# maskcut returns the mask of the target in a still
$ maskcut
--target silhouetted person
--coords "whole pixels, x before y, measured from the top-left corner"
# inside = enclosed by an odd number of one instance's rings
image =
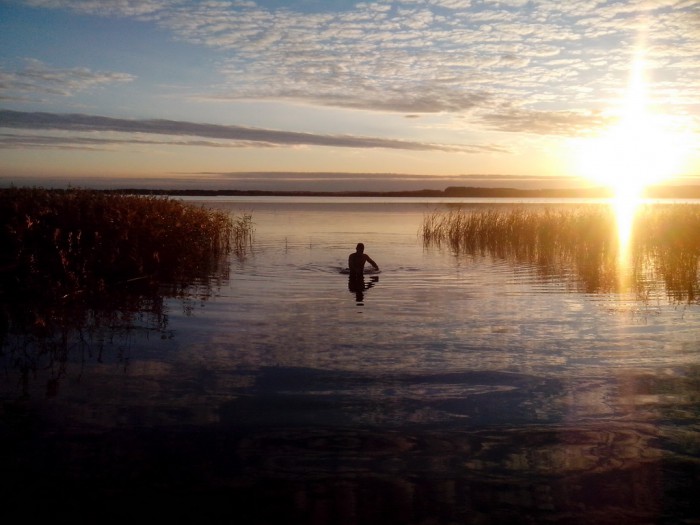
[[[349,255],[348,262],[349,273],[351,277],[362,277],[363,275],[365,263],[370,263],[377,271],[379,268],[375,261],[371,259],[368,255],[364,253],[364,243],[358,243],[356,247],[356,252]]]

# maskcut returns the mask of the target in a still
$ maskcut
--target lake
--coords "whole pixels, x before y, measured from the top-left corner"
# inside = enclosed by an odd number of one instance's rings
[[[215,198],[188,198],[188,202],[252,215],[255,231],[251,247],[219,275],[148,302],[149,307],[61,331],[59,353],[16,335],[7,340],[2,353],[1,412],[4,512],[28,519],[46,509],[77,522],[123,521],[136,515],[185,523],[427,524],[432,523],[691,523],[698,519],[695,500],[700,488],[700,305],[697,298],[671,293],[657,277],[649,276],[644,293],[582,285],[574,271],[552,274],[535,265],[487,254],[462,254],[440,245],[425,245],[419,233],[425,215],[455,208],[577,206],[584,202],[339,198]],[[357,288],[340,271],[359,241],[382,269]]]

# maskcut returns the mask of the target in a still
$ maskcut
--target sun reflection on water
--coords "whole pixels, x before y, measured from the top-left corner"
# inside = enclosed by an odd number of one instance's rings
[[[632,256],[632,240],[634,232],[634,227],[635,219],[641,203],[641,188],[630,187],[622,191],[617,191],[612,201],[612,206],[616,222],[618,248],[617,257],[618,283],[620,291],[624,291],[629,288],[629,284],[632,277],[632,269],[633,265]]]

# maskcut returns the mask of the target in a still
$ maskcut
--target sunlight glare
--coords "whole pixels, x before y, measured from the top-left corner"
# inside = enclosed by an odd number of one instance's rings
[[[682,160],[685,141],[681,138],[673,119],[668,115],[651,113],[648,92],[648,85],[644,75],[645,61],[639,56],[634,62],[628,87],[617,124],[604,131],[600,136],[582,141],[577,145],[579,169],[584,176],[611,187],[617,198],[638,198],[646,186],[663,181],[676,173]]]
[[[688,149],[688,139],[681,131],[679,120],[667,114],[651,112],[648,83],[645,77],[646,64],[642,53],[638,53],[632,65],[629,82],[616,124],[610,127],[598,136],[577,141],[574,147],[577,167],[580,175],[610,188],[613,193],[613,206],[617,221],[620,254],[624,259],[631,237],[635,213],[642,199],[645,188],[650,185],[662,182],[677,174]]]

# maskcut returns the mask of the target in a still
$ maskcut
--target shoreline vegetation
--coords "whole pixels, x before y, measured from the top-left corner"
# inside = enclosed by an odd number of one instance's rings
[[[648,275],[657,275],[665,286],[665,293],[672,301],[692,303],[700,300],[700,206],[692,204],[673,204],[643,205],[635,213],[628,250],[621,251],[615,212],[610,206],[589,203],[570,210],[544,209],[532,210],[520,208],[505,210],[455,210],[448,212],[436,212],[425,216],[420,231],[424,246],[445,246],[455,254],[464,256],[485,255],[536,268],[541,277],[569,282],[586,293],[613,292],[632,290],[640,297],[649,297],[649,283],[657,282]]]
[[[94,293],[112,286],[141,279],[175,282],[185,282],[208,275],[221,260],[232,252],[242,256],[251,241],[252,221],[250,216],[233,217],[223,212],[187,204],[162,196],[119,195],[84,189],[52,190],[37,188],[0,188],[0,270],[2,291],[18,290],[45,295],[50,289],[57,298],[79,293]]]
[[[24,388],[28,388],[30,377],[39,369],[56,370],[46,387],[48,396],[55,394],[73,350],[101,355],[105,348],[122,340],[126,343],[133,330],[155,331],[167,338],[168,310],[166,298],[176,298],[189,316],[194,302],[202,304],[224,280],[229,280],[231,253],[243,259],[252,243],[253,226],[250,214],[237,217],[221,211],[200,207],[162,196],[113,195],[91,190],[49,190],[37,188],[0,189],[0,355],[7,351],[22,375]]]

